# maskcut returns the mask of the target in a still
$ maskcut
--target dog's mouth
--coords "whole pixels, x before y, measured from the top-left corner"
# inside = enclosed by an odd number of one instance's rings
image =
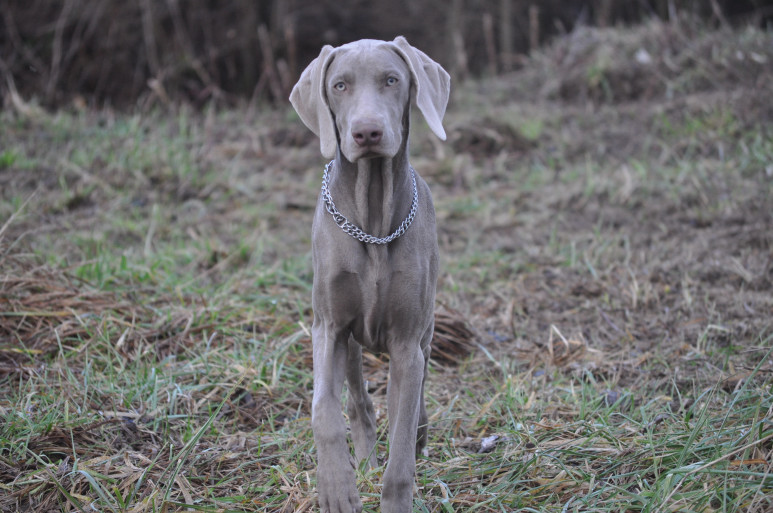
[[[399,144],[395,144],[392,138],[386,136],[376,141],[369,141],[369,143],[357,142],[352,136],[344,140],[339,139],[339,143],[347,160],[354,162],[364,159],[385,158],[393,158],[399,150]]]
[[[366,149],[366,151],[358,158],[363,159],[368,159],[384,157],[385,156],[383,152],[376,150],[374,150]]]
[[[375,145],[371,146],[361,147],[355,153],[352,157],[352,162],[359,160],[364,160],[378,158],[391,158],[393,155],[388,154],[380,145]]]

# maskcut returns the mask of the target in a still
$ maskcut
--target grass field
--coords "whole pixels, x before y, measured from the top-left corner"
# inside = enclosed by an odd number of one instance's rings
[[[440,144],[417,119],[412,141],[413,165],[432,187],[437,210],[442,269],[438,287],[438,325],[428,387],[429,455],[418,462],[415,510],[432,512],[717,511],[773,512],[773,101],[773,35],[755,29],[715,30],[684,20],[621,30],[580,30],[534,56],[514,75],[457,84],[446,121],[450,141]],[[314,450],[310,428],[310,224],[323,166],[317,142],[288,107],[192,110],[184,107],[134,113],[70,109],[48,112],[18,98],[0,117],[0,511],[242,511],[301,512],[315,508]],[[383,431],[385,424],[386,361],[368,356],[366,372]],[[360,470],[358,481],[366,511],[377,511],[383,467]]]

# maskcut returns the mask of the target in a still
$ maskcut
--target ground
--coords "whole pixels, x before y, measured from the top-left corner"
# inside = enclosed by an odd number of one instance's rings
[[[437,331],[427,394],[431,424],[428,456],[418,461],[416,511],[770,511],[773,507],[773,393],[773,124],[773,35],[754,28],[714,29],[688,19],[624,29],[580,29],[523,62],[522,69],[505,76],[456,84],[446,120],[449,141],[438,142],[417,116],[413,124],[412,163],[432,188],[437,210],[442,269],[438,287]],[[1,511],[304,511],[314,507],[316,479],[309,413],[311,391],[309,227],[323,168],[317,142],[288,107],[188,109],[127,113],[72,109],[48,112],[17,96],[0,117],[0,478]],[[384,430],[387,361],[367,357],[369,385]],[[376,512],[382,469],[360,469],[358,481],[366,510]]]

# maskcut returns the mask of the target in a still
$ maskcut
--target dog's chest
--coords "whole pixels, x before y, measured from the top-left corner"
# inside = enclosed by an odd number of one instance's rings
[[[434,296],[434,282],[426,268],[417,262],[417,256],[390,254],[379,247],[369,248],[369,258],[360,260],[358,265],[340,268],[327,277],[315,277],[315,292],[321,292],[314,309],[338,326],[346,326],[355,339],[366,348],[375,352],[387,352],[393,337],[398,333],[408,337],[419,337],[426,327]]]

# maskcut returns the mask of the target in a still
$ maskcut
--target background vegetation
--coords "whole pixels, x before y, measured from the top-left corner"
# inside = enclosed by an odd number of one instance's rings
[[[429,456],[418,461],[416,511],[497,511],[771,511],[773,447],[773,133],[773,35],[757,26],[695,20],[689,13],[625,28],[577,28],[520,62],[515,72],[456,82],[446,122],[450,141],[441,144],[417,119],[412,141],[413,164],[430,184],[436,202],[442,263],[427,405],[431,419]],[[270,108],[233,100],[237,108],[152,100],[124,112],[74,102],[52,112],[30,97],[8,91],[0,131],[0,511],[309,511],[314,507],[316,478],[309,415],[311,391],[309,226],[323,168],[317,142],[285,103]],[[368,356],[367,377],[383,427],[387,362]],[[358,482],[367,511],[376,511],[383,467],[360,470]]]
[[[222,3],[173,0],[17,0],[0,2],[0,96],[18,91],[25,99],[34,96],[47,107],[78,105],[126,107],[169,103],[184,100],[196,105],[214,102],[231,105],[239,98],[284,103],[300,70],[317,55],[323,44],[337,45],[364,37],[390,39],[402,34],[445,66],[457,80],[466,76],[506,72],[524,65],[524,56],[545,42],[584,26],[630,25],[653,17],[670,21],[681,11],[722,26],[749,24],[763,27],[773,16],[772,0],[432,0],[373,3],[349,0],[237,0]]]

